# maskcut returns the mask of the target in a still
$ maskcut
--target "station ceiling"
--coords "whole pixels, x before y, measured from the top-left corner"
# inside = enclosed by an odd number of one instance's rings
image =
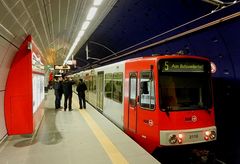
[[[46,64],[58,65],[62,65],[64,60],[66,57],[70,48],[77,36],[79,31],[83,24],[86,19],[88,12],[93,5],[94,0],[0,0],[0,32],[4,38],[8,40],[12,43],[18,48],[28,34],[32,35],[34,41],[42,53]],[[102,21],[112,8],[116,1],[117,0],[104,0],[100,6],[94,5],[98,8],[96,17],[91,23],[88,28],[85,32],[84,36],[78,43],[76,50],[80,48],[81,46],[87,39]]]
[[[169,0],[165,1],[153,0],[103,0],[100,6],[93,5],[94,0],[0,0],[0,31],[3,36],[18,48],[28,34],[32,35],[35,42],[41,51],[46,64],[61,65],[67,56],[76,38],[80,31],[89,11],[92,6],[96,7],[97,11],[95,16],[91,21],[84,34],[81,38],[76,47],[72,52],[72,58],[76,59],[78,68],[94,64],[98,61],[110,60],[106,57],[116,57],[124,51],[130,49],[143,42],[154,40],[156,36],[159,36],[183,25],[193,20],[208,14],[228,4],[214,4],[217,0]],[[86,46],[88,51],[86,53]]]

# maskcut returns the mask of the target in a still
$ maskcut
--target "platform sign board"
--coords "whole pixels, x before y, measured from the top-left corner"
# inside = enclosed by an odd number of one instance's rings
[[[44,66],[42,62],[41,61],[40,57],[38,57],[33,51],[32,53],[32,70],[35,72],[44,73]]]
[[[57,70],[70,70],[70,66],[68,65],[54,65],[54,69]]]

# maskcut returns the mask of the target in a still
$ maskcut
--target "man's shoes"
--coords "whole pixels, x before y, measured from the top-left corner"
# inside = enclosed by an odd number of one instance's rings
[[[69,111],[72,111],[74,109],[69,109]]]

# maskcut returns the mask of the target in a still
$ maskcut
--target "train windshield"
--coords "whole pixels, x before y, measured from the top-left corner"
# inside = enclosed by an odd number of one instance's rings
[[[210,66],[208,62],[201,61],[201,62],[193,60],[189,61],[169,60],[163,60],[165,61],[160,61],[158,66],[159,72],[159,82],[160,102],[161,110],[165,111],[180,110],[208,109],[212,106],[212,99],[210,75]]]

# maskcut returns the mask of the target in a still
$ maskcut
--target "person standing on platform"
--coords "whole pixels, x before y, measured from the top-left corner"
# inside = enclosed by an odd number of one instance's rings
[[[61,75],[58,79],[59,79],[60,88],[59,89],[59,106],[61,110],[62,108],[61,103],[63,92],[63,86],[62,82],[63,84],[63,79]]]
[[[56,110],[60,109],[60,105],[62,94],[62,83],[61,83],[59,78],[55,78],[54,81],[53,86],[55,97],[55,108]]]
[[[76,90],[78,94],[80,108],[81,110],[83,106],[84,109],[86,109],[85,93],[86,89],[87,91],[87,86],[86,85],[83,81],[83,79],[80,79],[80,81],[76,89]]]
[[[76,83],[70,78],[66,76],[64,78],[63,85],[64,101],[64,111],[66,111],[68,105],[69,112],[70,111],[72,111],[72,85]]]

